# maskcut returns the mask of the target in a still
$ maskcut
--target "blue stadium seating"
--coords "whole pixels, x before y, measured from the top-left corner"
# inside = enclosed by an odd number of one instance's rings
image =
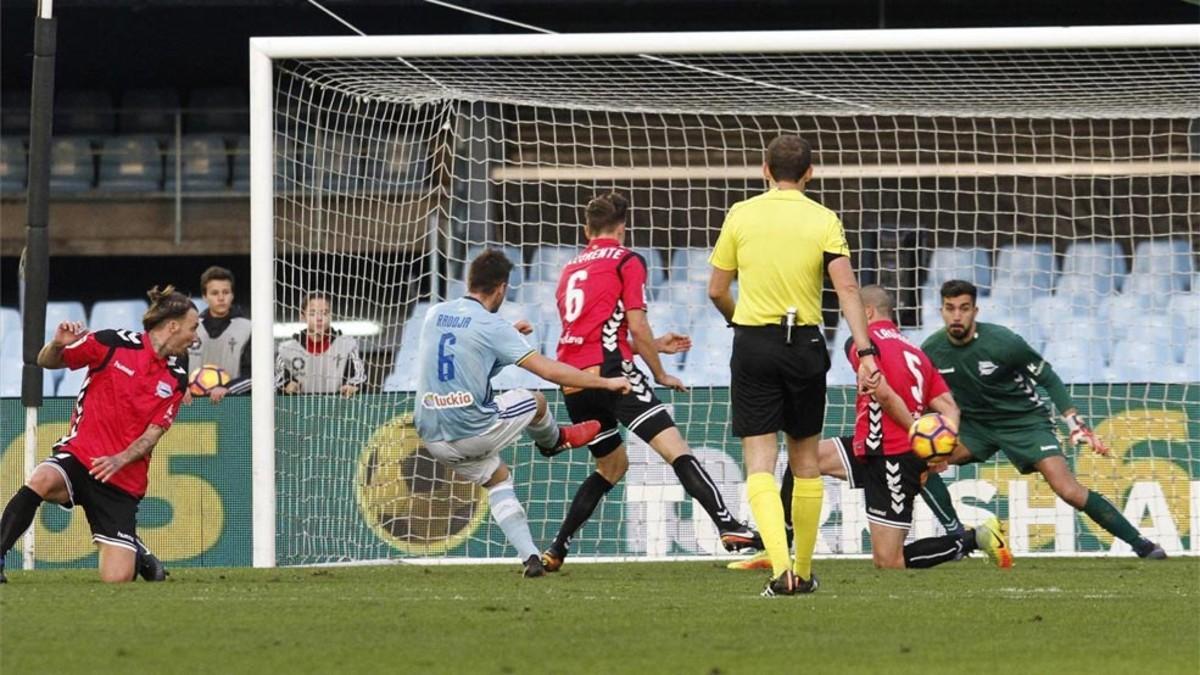
[[[666,281],[666,270],[661,250],[649,248],[633,248],[646,262],[647,272],[647,285],[651,298],[657,298]]]
[[[1096,241],[1094,242],[1077,242],[1068,247],[1064,259],[1063,271],[1056,292],[1061,292],[1060,289],[1068,289],[1074,292],[1090,293],[1101,296],[1110,295],[1119,291],[1128,269],[1122,248],[1114,241]],[[1068,283],[1073,279],[1081,280],[1079,284]]]
[[[1167,315],[1172,328],[1171,337],[1171,342],[1176,360],[1184,363],[1189,356],[1200,352],[1200,289],[1196,289],[1188,294],[1175,294],[1168,302]]]
[[[198,89],[191,92],[187,104],[187,113],[184,120],[184,132],[189,133],[218,133],[229,135],[244,133],[249,129],[249,116],[248,112],[249,100],[248,90],[243,87]]]
[[[938,248],[933,251],[929,259],[928,270],[922,293],[922,323],[937,321],[941,304],[940,287],[946,280],[959,279],[970,281],[978,287],[981,295],[985,295],[990,291],[991,281],[991,267],[988,250],[980,248]]]
[[[13,358],[6,356],[0,359],[0,397],[16,397],[20,396],[21,390],[21,374],[23,366],[20,358]]]
[[[1083,383],[1103,381],[1103,361],[1084,343],[1071,337],[1060,337],[1048,342],[1042,353],[1043,357],[1051,364],[1054,370],[1065,383]]]
[[[138,299],[127,300],[101,301],[94,304],[91,311],[90,325],[94,330],[115,329],[123,329],[138,332],[143,331],[142,318],[148,307],[146,301]]]
[[[230,177],[230,167],[229,154],[223,139],[218,135],[185,136],[181,143],[182,187],[184,192],[221,191],[228,189]],[[165,156],[165,190],[172,192],[175,188],[175,149],[173,144],[168,144]]]
[[[552,307],[556,305],[556,293],[557,287],[555,282],[541,281],[528,281],[523,284],[519,297],[520,301],[525,303],[538,304],[548,307]]]
[[[162,190],[163,172],[163,157],[157,140],[150,136],[117,136],[106,139],[101,150],[98,186],[101,190],[117,192],[154,192]]]
[[[8,335],[12,333],[20,334],[22,327],[21,316],[17,309],[9,307],[0,307],[0,338]]]
[[[250,188],[250,137],[246,135],[238,135],[234,140],[230,147],[232,166],[232,189],[241,192],[248,192]],[[280,181],[281,179],[278,175],[275,180]],[[280,187],[277,182],[277,190]]]
[[[564,266],[581,251],[580,247],[561,245],[542,245],[533,250],[528,277],[529,282],[539,282],[557,285]]]
[[[1034,298],[1050,294],[1053,284],[1055,261],[1053,249],[1050,244],[1020,244],[1002,246],[997,253],[989,305],[997,310],[1005,308],[1007,313],[1017,317],[1029,315]]]
[[[55,133],[87,135],[93,137],[108,136],[116,131],[116,111],[111,94],[107,91],[95,90],[64,90],[57,92],[55,99],[53,128]]]
[[[0,357],[10,359],[15,359],[20,360],[22,357],[22,341],[23,337],[19,328],[16,330],[11,330],[6,332],[0,336]]]
[[[1185,239],[1164,239],[1143,240],[1135,247],[1132,271],[1124,286],[1124,293],[1141,296],[1148,307],[1165,307],[1170,294],[1187,290],[1193,270],[1193,258],[1190,243]]]
[[[174,135],[176,127],[176,115],[181,107],[181,101],[178,90],[172,89],[151,89],[139,90],[135,89],[125,93],[122,98],[120,111],[118,117],[120,132],[124,134],[152,134],[164,140]]]
[[[711,275],[711,266],[708,260],[711,251],[706,248],[689,247],[675,249],[670,256],[670,280],[674,283],[686,281],[698,282],[707,285]]]
[[[12,137],[0,138],[0,194],[8,195],[21,193],[25,190],[27,183],[27,157],[24,145],[20,138]]]
[[[79,389],[87,375],[88,370],[86,367],[74,370],[65,370],[62,375],[62,379],[58,383],[55,393],[56,396],[74,398],[78,393]]]
[[[64,321],[79,322],[87,324],[87,316],[83,304],[79,302],[67,301],[55,301],[47,303],[45,329],[45,341],[52,339],[59,323]]]
[[[1107,379],[1118,382],[1162,382],[1174,377],[1179,369],[1169,355],[1157,346],[1138,339],[1129,339],[1116,343]]]
[[[60,136],[53,139],[51,147],[50,188],[53,192],[79,192],[91,190],[94,186],[96,177],[95,154],[88,139],[81,137]]]

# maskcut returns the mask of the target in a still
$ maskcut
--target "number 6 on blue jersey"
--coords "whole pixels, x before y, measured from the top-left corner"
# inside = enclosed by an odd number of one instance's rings
[[[440,336],[438,351],[438,380],[444,382],[453,379],[455,375],[455,370],[453,354],[446,354],[446,347],[456,344],[456,336],[452,333],[444,333]]]

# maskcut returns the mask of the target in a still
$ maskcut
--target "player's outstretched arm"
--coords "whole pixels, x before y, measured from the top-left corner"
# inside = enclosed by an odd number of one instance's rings
[[[828,274],[838,296],[840,309],[850,329],[855,349],[860,351],[872,347],[868,333],[866,316],[861,299],[857,279],[848,257],[843,255],[834,258],[827,263]],[[865,393],[875,388],[877,382],[884,379],[873,355],[861,357],[858,372],[859,390]]]
[[[587,372],[579,370],[569,365],[548,358],[540,354],[534,353],[519,363],[519,366],[549,381],[562,386],[589,389],[602,389],[624,394],[630,391],[630,384],[624,377],[606,378]]]
[[[37,358],[37,364],[43,368],[50,369],[60,369],[66,367],[62,357],[63,351],[67,346],[86,336],[89,332],[84,326],[82,322],[68,322],[64,321],[57,326],[53,338],[40,351]]]
[[[640,355],[649,368],[654,379],[659,385],[683,392],[686,391],[686,386],[677,378],[666,373],[659,356],[659,350],[645,311],[641,309],[637,309],[627,312],[627,318],[635,352]]]

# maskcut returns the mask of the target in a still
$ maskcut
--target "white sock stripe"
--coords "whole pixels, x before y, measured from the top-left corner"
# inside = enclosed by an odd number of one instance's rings
[[[666,408],[665,404],[660,404],[651,408],[639,416],[628,425],[628,428],[632,431],[650,417],[661,412],[665,412]]]
[[[619,433],[619,429],[615,427],[611,429],[597,434],[588,445],[590,446],[595,445],[599,441],[606,439]]]
[[[956,554],[961,551],[961,545],[956,544],[955,546],[944,551],[922,556],[915,556],[909,559],[912,561],[924,560],[941,557],[953,554]]]
[[[926,503],[932,507],[940,515],[942,520],[950,521],[950,524],[954,526],[952,529],[957,529],[959,522],[956,518],[950,518],[948,515],[932,497],[932,494],[923,485],[922,490],[922,494],[926,499]]]

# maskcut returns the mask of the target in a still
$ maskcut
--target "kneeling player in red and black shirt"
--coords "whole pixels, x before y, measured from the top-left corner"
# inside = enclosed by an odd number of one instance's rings
[[[187,387],[187,350],[197,334],[198,314],[190,299],[168,287],[149,291],[151,305],[143,317],[144,333],[108,329],[90,333],[79,323],[63,322],[38,356],[38,364],[45,368],[89,368],[78,395],[68,433],[55,444],[53,455],[38,466],[25,486],[9,501],[0,520],[0,563],[31,523],[43,500],[67,507],[82,506],[99,552],[99,575],[104,582],[131,582],[137,573],[150,580],[161,580],[166,573],[136,536],[137,505],[146,493],[150,453],[174,420]]]
[[[714,523],[727,550],[763,547],[758,533],[733,517],[715,483],[690,451],[666,407],[655,395],[650,382],[632,360],[635,352],[644,359],[658,385],[680,391],[687,391],[681,380],[664,372],[658,353],[673,353],[690,348],[689,338],[669,333],[656,339],[646,317],[646,266],[641,256],[623,246],[628,202],[620,194],[612,193],[592,199],[586,207],[588,246],[565,266],[557,288],[557,304],[563,328],[558,347],[558,360],[605,377],[627,377],[633,390],[625,395],[597,390],[564,389],[564,402],[572,421],[599,420],[602,429],[588,446],[596,461],[596,470],[579,487],[557,536],[542,558],[548,571],[558,570],[568,553],[570,541],[608,491],[623,477],[629,465],[618,423],[639,436],[672,467],[686,492],[702,506]]]

